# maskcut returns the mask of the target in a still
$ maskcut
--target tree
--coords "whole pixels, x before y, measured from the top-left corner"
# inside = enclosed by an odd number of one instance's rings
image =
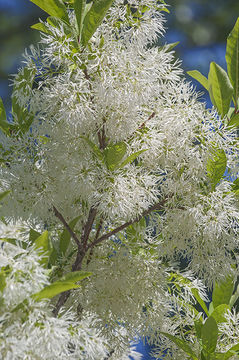
[[[228,83],[226,99],[214,100],[218,110],[207,111],[191,86],[185,81],[178,61],[174,59],[171,43],[159,48],[154,45],[158,37],[164,32],[162,11],[167,11],[164,1],[144,0],[132,1],[112,0],[85,1],[31,0],[49,14],[47,21],[36,24],[32,27],[41,31],[41,44],[25,53],[25,65],[15,77],[12,98],[12,118],[7,120],[3,104],[0,112],[1,147],[2,214],[6,221],[20,221],[29,234],[16,237],[2,236],[3,243],[2,256],[7,259],[1,268],[1,296],[5,311],[2,334],[16,340],[0,343],[2,353],[7,358],[43,358],[124,359],[129,357],[129,343],[137,336],[149,337],[150,341],[162,347],[159,329],[167,330],[172,322],[169,313],[179,298],[171,292],[172,272],[177,273],[178,267],[174,261],[184,257],[187,261],[187,269],[210,286],[237,272],[238,214],[236,198],[237,186],[224,171],[236,176],[238,152],[235,129],[222,123],[234,91]],[[206,299],[204,285],[198,280],[188,287],[192,294],[183,302],[190,303],[195,295],[199,303]],[[35,288],[35,269],[29,280],[26,276],[25,258],[29,260],[41,275],[40,285]],[[27,284],[18,303],[11,283]],[[49,338],[49,323],[62,335]],[[182,358],[179,350],[172,356],[169,350],[165,356]],[[24,333],[18,334],[19,321],[24,324]],[[212,77],[213,90],[215,82],[213,76],[221,78],[215,68]],[[36,339],[40,341],[38,350],[34,345]],[[182,276],[192,280],[192,276],[187,273]],[[217,89],[212,93],[218,99]]]

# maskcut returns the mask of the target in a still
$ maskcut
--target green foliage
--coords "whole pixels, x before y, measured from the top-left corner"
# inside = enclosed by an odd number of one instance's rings
[[[88,11],[86,10],[89,10],[89,4],[86,4],[86,0],[75,0],[73,5],[74,7],[75,12],[76,16],[77,23],[78,29],[79,40],[81,40],[81,36],[83,25],[84,18]],[[91,2],[90,6],[90,8],[92,4]]]
[[[214,309],[218,306],[222,304],[229,304],[230,302],[231,297],[233,293],[233,290],[235,285],[234,278],[230,276],[228,276],[225,280],[219,283],[215,283],[213,290],[212,296],[212,300]]]
[[[75,283],[79,281],[80,281],[92,275],[93,274],[89,272],[79,271],[75,271],[77,272],[73,272],[69,273],[59,280],[47,286],[37,293],[32,295],[32,297],[35,301],[39,301],[43,299],[50,299],[59,294],[68,290],[69,290],[80,287],[81,286]]]
[[[185,341],[174,336],[170,334],[163,332],[160,333],[162,334],[168,338],[172,341],[181,349],[194,360],[198,360],[198,358],[186,341]]]
[[[0,130],[7,135],[9,135],[10,124],[8,123],[6,113],[2,99],[0,97]]]
[[[183,336],[184,340],[167,333],[161,333],[172,341],[190,357],[190,359],[211,360],[225,360],[230,358],[236,354],[239,354],[239,343],[224,353],[220,353],[216,351],[217,343],[222,339],[219,331],[218,324],[226,322],[225,314],[229,311],[231,311],[231,306],[235,301],[234,296],[237,295],[237,291],[233,295],[234,283],[232,276],[228,276],[225,280],[215,284],[212,296],[213,300],[210,304],[209,309],[205,311],[206,317],[206,321],[203,321],[203,315],[194,321],[194,328],[191,333],[195,336],[199,346],[199,353],[196,355],[190,346],[191,341],[187,343],[188,330],[191,326],[186,326],[183,331]],[[178,297],[178,301],[180,302],[180,295],[183,290],[182,286],[177,286],[177,283],[183,285],[190,285],[191,281],[181,275],[172,273],[169,279],[177,288],[176,296]],[[192,287],[191,291],[194,296],[196,301],[200,304],[203,309],[205,304],[198,292],[194,292]],[[191,309],[191,304],[183,304],[188,307]]]
[[[7,196],[11,193],[11,190],[7,190],[0,193],[0,201],[1,201]]]
[[[239,18],[238,18],[235,25],[233,29],[229,35],[227,41],[226,54],[226,58],[228,75],[233,86],[234,90],[234,101],[236,109],[238,108],[239,84]]]
[[[207,173],[211,183],[211,187],[212,191],[214,191],[216,187],[216,186],[222,178],[226,170],[227,162],[227,160],[225,152],[223,149],[211,149],[211,154],[207,162]]]
[[[218,335],[218,327],[216,321],[213,317],[208,317],[206,321],[202,327],[201,332],[202,344],[206,354],[214,352],[216,348]]]
[[[60,237],[60,245],[59,243],[60,253],[65,255],[68,248],[70,241],[71,236],[68,230],[66,229],[64,229],[61,234]],[[80,218],[80,216],[78,216],[69,223],[70,228],[73,230]]]
[[[51,16],[57,17],[69,23],[69,20],[66,8],[62,0],[29,0],[32,2],[43,10]]]
[[[207,90],[209,90],[208,79],[197,70],[191,70],[193,71],[188,71],[187,74],[191,76],[191,77],[195,79]]]
[[[231,102],[233,93],[233,88],[231,84],[227,74],[225,70],[224,70],[218,65],[214,62],[211,62],[210,67],[208,78],[208,87],[211,100],[213,104],[216,108],[219,114],[223,117],[227,114],[230,107]]]
[[[112,144],[111,146],[111,144],[106,147],[104,151],[104,158],[106,165],[109,170],[114,170],[116,169],[123,158],[126,152],[127,148],[125,142],[118,142],[120,143]]]
[[[51,247],[48,234],[48,231],[46,231],[43,233],[38,237],[34,240],[34,245],[35,249],[39,249],[39,255],[43,256],[42,257],[40,261],[40,263],[46,266],[47,266],[49,258],[51,251]]]
[[[94,1],[91,7],[87,13],[83,21],[83,27],[81,40],[83,46],[86,46],[88,42],[91,38],[103,20],[106,14],[106,13],[112,4],[114,0],[98,0]]]

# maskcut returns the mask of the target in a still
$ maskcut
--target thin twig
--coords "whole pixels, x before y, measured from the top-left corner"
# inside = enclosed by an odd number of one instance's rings
[[[147,210],[146,210],[139,216],[135,219],[129,221],[119,226],[110,232],[103,235],[94,241],[90,244],[88,246],[86,249],[87,250],[94,247],[96,245],[97,245],[108,238],[123,230],[130,225],[131,225],[137,222],[142,218],[145,216],[146,216],[152,212],[152,211],[157,210],[163,209],[163,205],[167,202],[168,198],[166,198],[164,199],[158,203],[152,206]]]

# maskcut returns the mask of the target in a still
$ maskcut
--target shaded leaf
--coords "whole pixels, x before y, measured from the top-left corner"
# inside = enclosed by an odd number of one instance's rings
[[[7,120],[7,118],[5,109],[1,96],[0,99],[0,130],[7,135],[9,135],[10,124]]]
[[[204,348],[208,353],[212,353],[215,351],[217,343],[218,335],[218,329],[217,324],[214,318],[210,316],[211,317],[208,317],[201,330],[201,334],[202,342]]]
[[[11,190],[7,190],[0,193],[0,201],[4,199],[5,197],[11,193]]]
[[[160,333],[162,334],[168,338],[173,342],[188,355],[194,360],[198,360],[198,358],[191,348],[190,347],[187,342],[170,334],[163,332]]]
[[[231,102],[233,93],[233,88],[227,74],[225,70],[220,67],[219,65],[214,62],[211,62],[210,67],[208,78],[208,86],[210,98],[213,104],[217,110],[219,114],[223,117],[227,114],[230,107]]]
[[[47,265],[49,256],[51,251],[51,249],[48,235],[48,231],[47,230],[42,234],[34,241],[34,245],[35,249],[40,249],[39,254],[42,255],[42,259],[40,261],[41,264]]]
[[[6,277],[3,271],[1,271],[0,274],[0,291],[3,292],[3,291],[6,286]]]
[[[194,288],[192,288],[192,290],[191,290],[193,295],[197,301],[200,305],[201,307],[204,311],[207,316],[209,316],[208,310],[206,305],[204,301],[201,298],[199,294],[199,293],[198,289]]]
[[[93,151],[93,152],[99,160],[103,161],[104,157],[103,153],[101,151],[98,146],[86,137],[85,136],[81,136],[82,140],[83,138],[91,148]]]
[[[148,150],[146,149],[142,150],[136,152],[132,154],[128,157],[120,164],[119,164],[118,168],[122,168],[127,165],[127,164],[132,162],[141,154],[146,151]]]
[[[29,232],[29,240],[30,244],[33,244],[35,240],[41,236],[41,233],[40,233],[35,230],[31,228]]]
[[[60,246],[59,244],[61,254],[65,254],[69,245],[71,236],[68,230],[66,229],[64,229],[60,237]],[[80,217],[81,216],[78,216],[69,223],[70,228],[73,230],[78,221],[79,221]]]
[[[227,127],[232,127],[230,128],[235,127],[239,127],[239,115],[237,112],[236,114],[234,113],[231,117],[230,121],[228,122]]]
[[[207,164],[207,172],[208,176],[210,179],[211,183],[212,191],[214,191],[216,186],[222,178],[226,170],[227,162],[227,160],[225,152],[223,149],[213,149],[211,152],[211,157],[208,159]]]

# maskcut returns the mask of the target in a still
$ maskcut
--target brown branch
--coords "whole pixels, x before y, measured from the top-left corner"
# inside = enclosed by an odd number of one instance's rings
[[[87,221],[84,227],[84,229],[81,240],[82,240],[83,249],[84,247],[85,249],[92,227],[93,223],[95,219],[97,211],[95,208],[91,207],[89,213]]]
[[[135,219],[129,221],[119,226],[110,232],[103,235],[94,241],[90,244],[88,246],[86,250],[92,248],[108,238],[114,235],[123,230],[130,225],[131,225],[137,222],[142,218],[145,216],[146,216],[152,212],[152,211],[157,210],[163,209],[163,205],[167,202],[168,198],[166,198],[164,199],[158,203],[152,206],[148,209],[143,212],[140,216]]]
[[[75,241],[77,245],[78,248],[81,248],[81,244],[80,241],[75,233],[70,227],[66,221],[61,213],[57,210],[55,206],[53,206],[53,209],[56,217],[61,221],[64,226],[68,231],[72,237]]]
[[[147,122],[153,118],[156,114],[154,111],[149,117],[149,118],[142,123],[139,127],[138,130],[142,129],[145,125],[146,123]]]

